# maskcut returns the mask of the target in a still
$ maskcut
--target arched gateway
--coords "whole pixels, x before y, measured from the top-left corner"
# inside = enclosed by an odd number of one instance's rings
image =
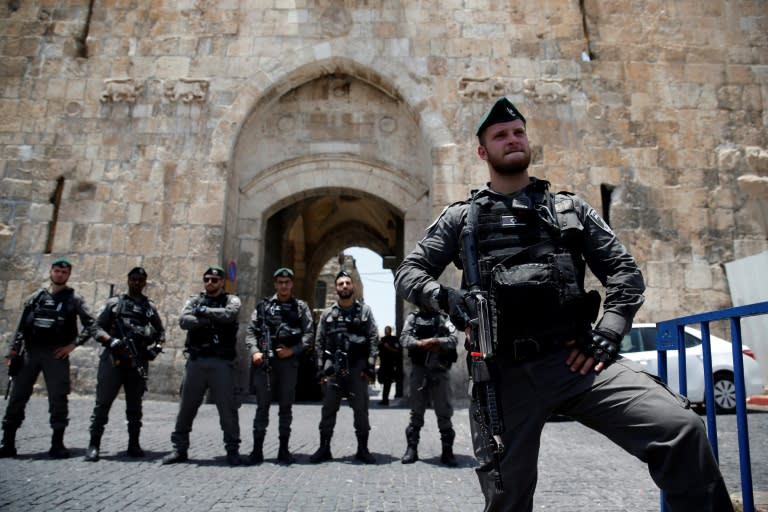
[[[397,264],[420,236],[438,207],[431,198],[436,166],[435,158],[445,146],[452,146],[442,122],[436,124],[425,98],[418,97],[419,86],[404,79],[405,71],[390,80],[348,58],[333,58],[306,64],[288,73],[260,92],[250,87],[240,91],[236,102],[252,101],[249,115],[241,124],[230,155],[224,258],[238,262],[238,293],[250,312],[257,298],[271,292],[271,271],[281,266],[291,266],[296,272],[296,292],[313,306],[315,281],[324,263],[339,251],[351,245],[367,247]],[[218,131],[232,130],[235,119],[225,119]],[[409,98],[402,90],[411,90]],[[398,321],[402,313],[398,306]]]

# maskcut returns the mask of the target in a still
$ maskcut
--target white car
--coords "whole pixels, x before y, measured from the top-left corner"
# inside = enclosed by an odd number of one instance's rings
[[[730,413],[736,410],[736,389],[734,381],[732,346],[730,342],[710,334],[713,373],[714,377],[714,399],[717,411]],[[620,351],[623,356],[640,364],[646,372],[657,375],[657,360],[656,341],[657,329],[655,324],[634,324],[630,332],[623,338]],[[700,331],[686,326],[685,333],[687,384],[687,397],[694,404],[703,406],[705,401],[702,344]],[[763,390],[762,375],[752,350],[744,344],[742,348],[746,396],[761,394]],[[667,351],[667,378],[669,386],[679,393],[678,350]]]

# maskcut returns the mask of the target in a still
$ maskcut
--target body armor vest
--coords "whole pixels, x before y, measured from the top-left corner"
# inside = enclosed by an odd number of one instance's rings
[[[580,236],[583,226],[576,213],[573,200],[568,194],[550,194],[547,181],[537,180],[513,198],[484,195],[476,198],[476,235],[480,275],[483,289],[489,291],[489,297],[493,305],[491,322],[495,338],[500,347],[509,339],[533,337],[561,337],[588,328],[593,319],[590,311],[594,297],[586,293],[583,287],[585,264],[580,252]]]
[[[73,289],[67,288],[57,293],[52,294],[46,290],[41,290],[32,301],[31,308],[25,323],[25,341],[31,345],[50,345],[63,346],[72,342],[77,336],[77,315]]]
[[[288,301],[280,302],[276,299],[265,299],[261,312],[264,316],[266,323],[275,344],[280,344],[288,346],[297,344],[301,341],[302,333],[301,319],[299,311],[299,304],[297,299],[291,297]]]
[[[335,305],[327,319],[326,332],[328,336],[328,347],[331,352],[340,349],[347,352],[350,364],[359,360],[367,360],[370,349],[367,338],[367,318],[363,318],[362,306],[358,301],[351,308],[343,309]]]
[[[411,329],[411,335],[418,340],[440,337],[443,320],[440,313],[423,313],[419,312],[414,314],[414,317]],[[409,347],[408,354],[414,365],[426,365],[432,368],[438,368],[445,369],[449,368],[452,363],[456,361],[458,356],[455,350],[448,352],[442,351],[434,354],[417,347]],[[428,359],[434,359],[433,364],[428,364]]]
[[[150,322],[155,313],[148,300],[144,299],[135,300],[126,294],[121,294],[118,299],[114,313],[114,323],[110,329],[110,334],[114,337],[121,337],[128,336],[132,338],[139,349],[144,349],[149,345],[153,343],[156,332],[154,328]]]
[[[236,339],[238,327],[238,322],[226,323],[220,323],[212,322],[206,326],[189,330],[187,334],[187,348],[193,357],[218,357],[224,359],[234,359],[236,355]],[[201,292],[196,304],[214,308],[224,308],[228,301],[228,294],[224,293],[216,297],[210,297]]]

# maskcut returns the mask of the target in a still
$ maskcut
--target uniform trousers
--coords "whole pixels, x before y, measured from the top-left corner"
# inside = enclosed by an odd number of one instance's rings
[[[437,421],[438,429],[443,432],[452,430],[451,418],[453,414],[453,408],[450,401],[450,380],[449,371],[442,369],[428,369],[423,365],[414,365],[410,377],[410,387],[411,391],[410,400],[411,407],[410,416],[410,426],[418,430],[424,426],[424,414],[431,398]]]
[[[278,431],[280,437],[290,437],[292,418],[292,406],[295,400],[299,363],[298,357],[292,357],[281,359],[275,357],[270,360],[270,372],[273,379],[268,387],[268,381],[269,375],[262,366],[253,368],[252,379],[257,405],[253,423],[254,436],[264,438],[269,422],[269,412],[272,396],[276,397],[279,405],[278,420]]]
[[[144,382],[137,369],[130,366],[127,361],[115,367],[109,349],[104,349],[100,357],[97,380],[95,404],[91,419],[90,433],[94,436],[102,436],[107,423],[110,409],[119,392],[121,386],[123,387],[125,396],[126,416],[129,433],[138,433],[142,426],[142,399],[144,391]]]
[[[368,379],[362,373],[366,363],[363,359],[350,365],[348,402],[353,411],[354,420],[353,425],[357,436],[368,435],[370,428],[368,412],[369,406]],[[332,437],[337,415],[343,395],[343,390],[336,385],[338,381],[336,376],[331,376],[323,386],[323,399],[319,429],[321,437]]]
[[[192,428],[193,421],[208,389],[210,389],[211,397],[218,410],[220,425],[223,432],[223,440],[227,452],[238,451],[240,442],[238,407],[235,393],[234,372],[235,366],[234,361],[213,357],[198,357],[187,360],[182,386],[180,403],[174,431],[171,436],[172,444],[177,451],[187,451],[190,444],[189,434]]]
[[[48,395],[50,424],[53,430],[64,430],[68,424],[68,395],[70,391],[70,363],[69,358],[57,359],[54,355],[55,346],[28,346],[24,356],[24,364],[19,373],[14,379],[9,401],[3,421],[3,430],[18,430],[25,418],[25,408],[30,398],[38,376],[42,371]]]
[[[708,443],[703,420],[691,408],[687,399],[671,391],[655,377],[642,371],[639,365],[621,357],[598,374],[591,372],[585,376],[570,371],[565,362],[570,349],[563,349],[527,362],[496,367],[496,388],[504,429],[502,438],[505,448],[501,461],[504,493],[497,493],[494,485],[492,456],[482,441],[479,426],[469,414],[476,457],[480,463],[477,472],[486,501],[485,511],[531,511],[537,478],[537,464],[542,428],[551,414],[563,414],[602,434],[622,448],[647,464],[651,477],[665,493],[667,504],[671,512],[721,512],[733,510],[719,468]],[[616,493],[622,490],[605,488],[605,492]]]

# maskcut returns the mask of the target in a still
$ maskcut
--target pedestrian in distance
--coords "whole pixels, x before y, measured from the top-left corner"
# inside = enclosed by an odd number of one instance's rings
[[[380,365],[377,373],[377,377],[382,386],[382,398],[379,404],[386,407],[390,404],[389,399],[392,383],[396,381],[399,375],[403,371],[402,364],[402,347],[400,341],[397,336],[393,335],[392,326],[385,326],[385,336],[380,338],[378,350]]]
[[[269,408],[274,395],[279,405],[278,420],[279,448],[277,458],[279,463],[292,464],[295,460],[289,449],[292,419],[292,407],[295,401],[299,364],[299,357],[306,347],[311,346],[314,336],[313,322],[311,312],[306,302],[293,296],[294,272],[289,268],[281,268],[273,273],[275,293],[259,302],[253,312],[248,326],[245,342],[251,358],[251,385],[257,399],[257,406],[253,424],[253,449],[249,457],[250,464],[260,464],[264,460],[263,445],[269,421]]]
[[[370,306],[355,299],[355,288],[350,274],[342,269],[335,278],[335,287],[338,298],[335,303],[323,311],[319,320],[316,340],[319,376],[323,389],[323,399],[319,426],[320,446],[310,457],[310,463],[318,463],[332,459],[331,442],[338,412],[342,398],[346,397],[354,413],[354,427],[357,439],[357,448],[355,459],[365,464],[375,464],[376,460],[368,448],[370,426],[368,413],[369,405],[368,384],[376,377],[374,368],[377,353],[378,331]]]
[[[418,445],[420,438],[420,431],[424,424],[424,416],[428,403],[432,402],[436,417],[441,440],[442,451],[440,459],[443,464],[453,467],[457,465],[453,450],[455,435],[452,423],[453,408],[451,402],[450,368],[458,358],[456,329],[445,314],[422,306],[407,316],[400,338],[402,346],[407,349],[412,363],[410,378],[410,421],[405,431],[407,446],[406,451],[401,460],[404,465],[418,461]]]
[[[225,293],[225,270],[219,266],[209,266],[203,274],[204,291],[186,301],[181,313],[178,325],[187,332],[185,351],[188,356],[183,379],[179,409],[174,430],[171,437],[174,450],[162,459],[162,464],[182,463],[188,461],[189,436],[195,416],[205,397],[206,391],[210,390],[211,398],[217,407],[226,453],[226,463],[234,467],[242,462],[239,452],[240,438],[238,408],[235,387],[235,366],[238,320],[241,302],[237,295]]]
[[[91,418],[89,446],[86,451],[85,461],[97,462],[100,457],[101,441],[112,405],[122,387],[124,391],[128,434],[127,456],[140,458],[145,455],[139,441],[142,424],[142,401],[147,385],[149,362],[154,360],[161,351],[165,338],[165,331],[162,321],[154,304],[143,292],[147,283],[147,271],[142,267],[134,267],[127,274],[127,292],[109,298],[97,316],[97,325],[106,333],[98,340],[104,348],[100,356],[94,409]]]
[[[49,273],[50,285],[33,293],[25,302],[16,333],[6,358],[7,365],[20,367],[15,375],[9,401],[2,424],[3,436],[0,445],[0,458],[17,456],[15,441],[17,432],[25,418],[25,409],[33,391],[34,385],[41,371],[45,380],[49,404],[50,425],[53,431],[49,456],[56,459],[68,458],[71,454],[64,444],[64,436],[68,421],[68,395],[70,391],[70,353],[90,337],[99,335],[93,313],[81,295],[67,285],[72,271],[72,264],[67,258],[58,258],[52,262]],[[83,329],[79,336],[78,317]]]
[[[540,437],[545,423],[552,414],[566,415],[600,433],[647,464],[653,480],[664,492],[664,499],[671,512],[721,512],[734,510],[700,418],[691,408],[689,402],[619,354],[619,344],[643,302],[644,280],[634,259],[597,212],[578,195],[549,192],[549,182],[529,176],[531,157],[526,120],[509,98],[499,98],[483,116],[477,128],[477,154],[487,165],[491,182],[466,200],[447,207],[396,271],[396,291],[407,301],[449,313],[453,323],[468,334],[469,370],[473,381],[470,413],[474,450],[479,463],[477,472],[488,511],[532,511]],[[463,269],[461,289],[449,287],[436,280],[452,261]],[[583,288],[587,266],[605,288],[605,298],[600,319],[600,293]],[[621,489],[604,489],[613,494]]]

